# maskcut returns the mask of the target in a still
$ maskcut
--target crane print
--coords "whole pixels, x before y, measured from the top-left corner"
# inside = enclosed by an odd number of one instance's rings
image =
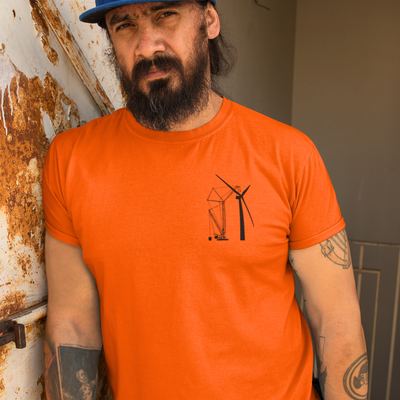
[[[244,196],[250,187],[250,184],[242,193],[240,185],[233,187],[217,175],[216,175],[226,186],[223,188],[213,188],[210,193],[207,200],[210,206],[209,212],[210,232],[209,240],[212,240],[213,236],[216,240],[229,240],[226,236],[226,211],[225,202],[234,194],[236,194],[236,199],[239,200],[240,237],[240,240],[245,240],[245,229],[243,207],[243,203],[246,208],[254,227],[254,223],[244,198]]]

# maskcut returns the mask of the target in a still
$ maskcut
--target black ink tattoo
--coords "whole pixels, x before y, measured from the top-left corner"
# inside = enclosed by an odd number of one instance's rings
[[[368,362],[367,353],[364,354],[355,360],[350,366],[345,373],[343,379],[343,383],[345,391],[349,395],[351,399],[358,400],[363,400],[367,399],[368,393]]]
[[[98,361],[100,354],[100,350],[93,349],[74,345],[59,345],[53,355],[46,371],[46,387],[47,395],[53,400],[93,400],[96,398]]]
[[[295,262],[294,258],[291,254],[289,250],[289,261],[291,265],[293,270],[297,273],[296,269],[295,268]]]
[[[323,359],[325,344],[325,337],[320,336],[319,339],[319,347],[317,351],[317,359],[318,377],[322,395],[324,395],[325,391],[325,387],[327,375],[327,366],[323,371]]]
[[[346,232],[347,231],[343,230],[342,231],[328,239],[320,243],[321,249],[322,254],[336,264],[341,265],[344,269],[348,269],[352,262],[349,245]]]

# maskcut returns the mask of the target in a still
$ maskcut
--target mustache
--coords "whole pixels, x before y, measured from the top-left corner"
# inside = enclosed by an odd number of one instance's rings
[[[151,67],[156,67],[157,69],[164,70],[168,69],[171,70],[176,70],[182,76],[184,71],[183,66],[179,58],[171,56],[164,55],[160,55],[150,59],[146,58],[138,62],[134,67],[132,73],[132,77],[134,80],[138,80],[146,76],[149,72]]]

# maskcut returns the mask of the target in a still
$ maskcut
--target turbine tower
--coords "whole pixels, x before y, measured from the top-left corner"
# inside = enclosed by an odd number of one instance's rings
[[[240,240],[245,240],[245,230],[244,219],[242,202],[242,200],[247,210],[253,225],[254,227],[254,223],[251,216],[250,212],[244,199],[244,196],[248,190],[250,186],[250,185],[242,192],[244,193],[240,193],[231,186],[220,177],[216,175],[222,182],[230,188],[233,192],[237,194],[236,199],[240,200],[239,201],[240,226]]]

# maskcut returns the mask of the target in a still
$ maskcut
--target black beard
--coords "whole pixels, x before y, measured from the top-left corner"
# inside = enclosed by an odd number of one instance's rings
[[[184,123],[191,117],[198,116],[203,109],[207,106],[210,92],[209,59],[208,48],[202,43],[193,43],[194,55],[185,69],[179,58],[167,55],[160,55],[150,59],[144,59],[134,66],[131,76],[123,69],[117,66],[117,75],[126,96],[126,106],[140,124],[151,129],[161,131],[171,131],[173,127]],[[172,77],[156,79],[147,83],[148,93],[146,94],[140,87],[140,81],[146,76],[153,65],[158,69],[164,70],[168,69],[175,77],[177,87],[172,87]]]

